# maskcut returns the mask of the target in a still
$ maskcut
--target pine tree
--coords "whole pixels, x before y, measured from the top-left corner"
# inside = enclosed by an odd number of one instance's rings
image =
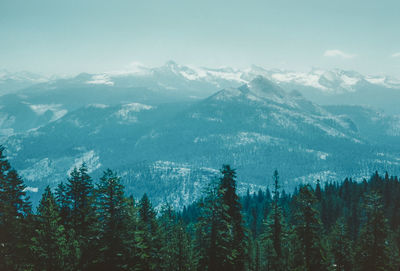
[[[341,271],[349,271],[353,270],[353,251],[352,242],[349,237],[347,226],[344,219],[340,218],[333,227],[329,235],[330,252],[331,252],[333,259],[333,264],[334,270]]]
[[[139,225],[139,229],[143,234],[143,239],[144,249],[142,257],[145,259],[142,263],[142,269],[147,270],[159,270],[161,263],[161,257],[160,253],[161,247],[160,231],[158,223],[156,218],[156,214],[148,197],[147,194],[144,194],[139,203],[139,216],[140,220]]]
[[[372,270],[376,271],[383,270],[397,270],[394,266],[393,260],[390,256],[391,254],[390,243],[388,239],[388,227],[387,220],[384,215],[382,200],[381,196],[377,192],[372,192],[367,195],[366,194],[364,207],[365,213],[365,221],[363,226],[362,226],[358,240],[358,244],[356,256],[357,270],[367,271]]]
[[[88,170],[85,164],[82,164],[78,171],[77,167],[72,171],[68,180],[67,187],[67,193],[71,211],[71,216],[70,216],[72,228],[76,231],[78,235],[85,236],[90,227],[91,221],[88,219],[93,218],[94,188],[91,177],[87,173]]]
[[[315,190],[315,195],[318,201],[320,202],[322,198],[322,193],[321,188],[320,181],[318,178]]]
[[[16,171],[12,169],[8,161],[4,155],[4,148],[0,145],[0,270],[18,270],[24,267],[29,256],[29,248],[30,230],[28,222],[31,214],[31,205],[25,191],[26,187]]]
[[[229,165],[224,165],[221,171],[223,176],[219,181],[218,185],[212,185],[209,190],[207,197],[203,200],[202,211],[198,225],[197,238],[198,246],[201,247],[199,268],[213,271],[222,270],[244,270],[247,257],[247,245],[239,198],[236,193],[236,175],[235,170],[231,169]]]
[[[199,262],[198,265],[198,270],[206,270],[210,271],[227,270],[226,263],[230,260],[228,256],[230,252],[228,245],[230,235],[231,227],[227,222],[227,206],[223,204],[221,191],[217,182],[212,182],[208,188],[206,197],[199,204],[201,210],[196,227],[196,249],[198,253]]]
[[[98,247],[99,253],[97,268],[99,270],[123,270],[126,268],[127,256],[128,258],[125,239],[127,228],[127,202],[124,195],[124,188],[120,181],[120,178],[114,172],[109,169],[107,169],[101,178],[97,190],[97,214],[100,224],[100,238]]]
[[[272,270],[276,271],[281,270],[286,270],[285,263],[284,259],[286,255],[283,255],[282,243],[283,239],[283,232],[282,213],[279,204],[279,175],[277,170],[275,170],[273,175],[274,185],[273,196],[273,200],[271,206],[272,211],[268,219],[267,223],[266,232],[262,236],[263,243],[265,248],[268,270]]]
[[[236,192],[236,173],[234,169],[231,169],[229,165],[224,165],[221,171],[223,175],[220,181],[220,186],[219,188],[222,194],[223,203],[227,208],[227,213],[228,223],[232,229],[231,236],[229,247],[231,251],[231,267],[228,263],[228,270],[239,271],[244,270],[245,266],[246,254],[246,250],[247,246],[246,241],[245,230],[243,224],[243,220],[241,212],[241,206],[239,198]]]
[[[67,192],[67,188],[63,182],[61,182],[57,187],[55,194],[57,204],[58,204],[60,211],[61,223],[62,225],[66,225],[68,221],[70,213],[69,205],[69,201]]]
[[[78,245],[76,241],[71,243],[68,239],[68,235],[64,226],[60,223],[61,219],[58,207],[49,186],[47,186],[40,202],[38,209],[38,213],[36,217],[36,228],[32,243],[31,249],[35,257],[35,270],[44,270],[48,271],[65,270],[74,270],[76,261],[78,257]]]
[[[67,225],[68,229],[72,229],[79,243],[81,255],[80,260],[80,268],[86,268],[91,265],[97,255],[95,252],[97,224],[94,205],[95,201],[94,188],[91,177],[88,174],[88,170],[84,162],[79,169],[75,168],[71,173],[66,186],[67,188],[67,198],[69,205],[69,213]]]
[[[145,237],[147,234],[146,228],[142,227],[141,220],[139,214],[139,208],[132,197],[126,198],[126,207],[127,205],[126,217],[127,229],[123,236],[125,240],[127,251],[128,258],[127,259],[127,266],[132,270],[146,270],[147,264],[149,262],[150,254],[148,253],[149,249],[148,245],[145,241]]]
[[[297,238],[299,245],[296,249],[297,259],[301,259],[301,263],[297,262],[297,268],[302,268],[299,270],[314,271],[319,271],[326,270],[325,255],[321,240],[322,231],[322,227],[319,213],[316,207],[317,200],[310,185],[306,185],[301,187],[300,186],[299,194],[295,196],[295,201],[297,208],[295,215],[296,222],[295,227],[296,238]]]
[[[159,221],[161,229],[162,239],[162,248],[161,252],[162,264],[162,269],[174,271],[195,270],[195,259],[193,251],[192,242],[191,238],[182,220],[178,218],[176,214],[172,209],[170,205],[167,205],[163,207]]]

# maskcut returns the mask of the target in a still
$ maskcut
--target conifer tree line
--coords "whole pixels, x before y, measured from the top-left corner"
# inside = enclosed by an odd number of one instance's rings
[[[66,181],[54,188],[46,187],[36,211],[32,209],[23,181],[7,160],[2,146],[0,152],[0,270],[133,270],[222,271],[303,270],[308,271],[353,270],[358,271],[399,270],[400,226],[400,183],[397,177],[381,176],[376,172],[368,181],[356,182],[351,179],[320,185],[301,185],[290,194],[281,189],[278,170],[272,174],[273,187],[239,197],[236,190],[236,172],[228,164],[222,167],[220,178],[210,183],[201,200],[178,211],[165,203],[157,212],[146,194],[138,200],[126,195],[120,177],[110,169],[106,170],[100,180],[92,180],[85,163],[73,170]]]

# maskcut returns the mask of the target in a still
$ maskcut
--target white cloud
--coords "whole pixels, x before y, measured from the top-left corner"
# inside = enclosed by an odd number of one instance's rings
[[[348,59],[351,58],[353,58],[357,55],[353,54],[349,54],[337,49],[333,49],[331,50],[327,50],[324,52],[324,56],[327,57],[339,57]]]
[[[400,52],[398,52],[393,54],[392,53],[392,57],[396,58],[399,57],[400,57]]]

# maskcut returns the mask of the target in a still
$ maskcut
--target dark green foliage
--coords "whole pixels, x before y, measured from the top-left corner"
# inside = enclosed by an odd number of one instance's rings
[[[141,269],[146,270],[159,270],[162,263],[162,258],[161,251],[162,245],[161,234],[157,219],[156,218],[156,213],[147,195],[145,193],[139,203],[139,220],[138,229],[142,232],[142,236],[143,246],[142,256],[145,260],[141,261]]]
[[[57,187],[55,194],[56,198],[56,201],[59,207],[60,211],[61,222],[64,226],[66,224],[69,218],[70,213],[69,204],[69,199],[67,193],[67,188],[62,181]]]
[[[78,242],[72,240],[64,226],[62,225],[59,210],[54,197],[49,187],[47,187],[43,195],[39,205],[36,217],[36,229],[32,241],[31,249],[34,256],[35,262],[34,266],[36,270],[75,270],[75,265],[79,255]]]
[[[94,215],[94,188],[91,177],[87,174],[87,168],[85,164],[83,164],[79,169],[75,168],[70,174],[70,178],[68,179],[66,192],[69,205],[70,205],[70,211],[69,222],[72,228],[76,231],[77,235],[82,236],[86,239],[88,238],[88,232],[90,232],[93,221]]]
[[[349,239],[349,235],[347,227],[343,218],[342,218],[337,221],[332,230],[329,236],[330,251],[332,255],[332,265],[334,268],[334,270],[341,271],[348,271],[353,270],[353,242]]]
[[[236,191],[236,172],[228,166],[221,168],[222,177],[211,184],[205,196],[196,205],[186,206],[182,212],[176,212],[167,204],[157,213],[145,193],[138,203],[131,197],[126,197],[120,178],[110,170],[106,171],[95,187],[85,165],[73,170],[66,184],[59,184],[54,193],[47,186],[36,213],[32,214],[29,201],[25,194],[25,186],[16,171],[12,169],[4,155],[4,149],[0,147],[0,270],[167,270],[186,271],[197,270],[218,271],[307,270],[312,271],[329,270],[354,271],[399,270],[400,222],[400,181],[386,173],[383,178],[376,172],[370,179],[358,183],[349,178],[340,183],[317,183],[314,190],[310,185],[299,186],[291,195],[279,189],[279,176],[276,170],[273,175],[274,185],[271,193],[269,189],[249,192],[241,200]]]
[[[391,252],[393,248],[388,237],[388,227],[387,220],[384,215],[384,211],[383,207],[382,198],[377,192],[371,192],[365,196],[364,208],[365,214],[365,220],[361,229],[357,245],[356,262],[357,270],[361,270],[365,271],[372,270],[376,271],[381,270],[396,270],[393,266],[393,259],[391,259]],[[373,176],[373,180],[377,177]]]
[[[63,215],[66,215],[66,227],[74,232],[76,240],[79,241],[80,254],[79,268],[89,268],[94,261],[96,256],[95,249],[96,243],[98,238],[97,233],[98,222],[96,218],[95,207],[95,192],[93,182],[87,172],[88,170],[85,164],[82,164],[79,169],[75,168],[71,172],[64,191],[59,186],[57,197],[60,204],[64,204],[63,199],[63,193],[66,192],[66,202],[69,206],[69,210],[64,210]],[[62,209],[65,206],[59,205]]]
[[[261,242],[263,246],[264,252],[265,264],[267,269],[276,271],[285,270],[288,268],[287,263],[284,259],[287,259],[287,253],[286,248],[288,247],[283,247],[284,231],[284,226],[282,214],[279,201],[279,175],[276,169],[273,176],[274,185],[273,194],[273,200],[271,204],[271,211],[269,216],[266,222],[266,227],[265,232],[261,236]]]
[[[201,205],[202,210],[197,227],[197,238],[200,257],[199,262],[199,270],[244,270],[246,262],[247,243],[239,198],[236,193],[236,175],[235,170],[231,169],[229,165],[224,165],[221,171],[222,177],[219,182],[212,185],[209,189],[208,194]]]
[[[365,195],[377,190],[382,194],[383,216],[387,221],[387,238],[384,246],[378,249],[387,256],[386,270],[395,270],[399,268],[398,257],[398,250],[400,243],[400,213],[396,206],[400,206],[400,183],[397,177],[381,177],[375,173],[369,181],[365,180],[359,183],[347,178],[341,183],[327,183],[315,188],[321,192],[315,192],[310,186],[295,189],[293,196],[281,191],[278,202],[282,215],[282,245],[283,261],[290,266],[285,270],[307,270],[304,245],[307,238],[314,241],[308,241],[309,247],[309,268],[318,268],[332,270],[356,270],[360,265],[357,254],[361,252],[365,254],[368,250],[359,250],[360,244],[369,239],[364,238],[364,229],[368,223],[365,201]],[[248,191],[242,199],[243,205],[243,212],[247,227],[253,236],[249,243],[247,263],[248,270],[273,270],[270,264],[274,254],[273,237],[268,238],[273,220],[274,214],[274,202],[269,192],[252,193]],[[210,206],[217,206],[217,190],[214,185],[213,193],[209,192],[207,197],[203,199],[201,209],[203,213],[200,217],[200,222],[217,220],[218,216]],[[190,212],[196,213],[197,209],[190,205],[185,211],[186,221],[195,223],[196,219],[190,220],[189,217],[195,217]],[[204,250],[208,236],[204,235],[196,242],[199,251]],[[307,233],[302,236],[310,236],[301,241],[298,233]],[[200,270],[206,270],[201,264],[204,259],[200,258]],[[304,228],[305,222],[305,217],[308,217],[308,226]],[[260,227],[263,220],[268,222]],[[257,231],[253,230],[254,225],[257,225]],[[304,216],[301,212],[311,214]],[[315,264],[313,258],[318,259]]]
[[[99,254],[96,261],[97,270],[122,270],[126,269],[126,264],[128,256],[128,249],[126,248],[125,235],[127,228],[127,202],[124,195],[124,188],[120,182],[120,178],[112,171],[109,168],[100,179],[97,190],[97,195],[96,210],[98,222],[99,222],[98,247]]]
[[[207,195],[200,203],[201,212],[197,223],[196,240],[196,249],[199,255],[199,261],[198,270],[224,270],[224,264],[228,261],[227,256],[230,252],[228,247],[230,227],[227,222],[226,212],[227,208],[223,203],[221,194],[217,183],[212,183],[209,188]]]
[[[187,227],[172,209],[169,205],[163,207],[159,221],[162,235],[162,270],[180,271],[187,270],[195,270],[196,262],[192,239],[188,231]]]
[[[30,220],[31,206],[24,190],[26,187],[16,171],[12,169],[4,154],[4,148],[0,146],[0,270],[18,270],[26,268],[27,260],[29,260],[30,228],[31,218]]]
[[[238,271],[244,270],[245,266],[246,250],[247,246],[244,225],[244,223],[241,212],[241,206],[239,197],[236,192],[236,173],[234,169],[231,169],[229,165],[224,165],[221,171],[223,175],[222,179],[220,181],[220,185],[219,189],[222,196],[223,204],[227,209],[227,222],[230,228],[231,232],[230,240],[228,245],[232,255],[230,260],[232,261],[232,265],[227,269],[233,271],[237,270]]]
[[[146,233],[140,225],[141,225],[139,214],[139,208],[132,197],[128,197],[130,198],[125,199],[126,203],[126,226],[125,231],[123,235],[125,247],[127,249],[126,268],[129,270],[145,270],[146,263],[150,260],[150,256],[148,253],[148,244],[145,243],[144,237]]]
[[[294,252],[299,260],[296,263],[296,268],[301,267],[301,270],[314,271],[319,271],[326,270],[325,253],[322,243],[322,225],[319,212],[316,208],[317,199],[310,185],[300,186],[299,194],[295,196],[296,210],[295,216],[296,218],[296,222],[294,226],[296,240],[300,243]]]

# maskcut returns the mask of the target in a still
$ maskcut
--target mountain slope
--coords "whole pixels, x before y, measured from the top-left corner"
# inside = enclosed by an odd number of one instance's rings
[[[238,169],[240,189],[263,187],[270,185],[270,174],[276,168],[280,171],[285,189],[292,189],[299,181],[315,181],[317,177],[327,182],[330,178],[341,178],[348,175],[356,177],[368,176],[374,170],[400,170],[399,152],[400,148],[399,142],[389,147],[381,143],[373,133],[366,134],[369,123],[361,117],[366,113],[350,114],[355,109],[347,108],[321,107],[306,99],[298,92],[289,93],[266,78],[259,76],[238,88],[225,88],[202,100],[189,102],[145,104],[139,96],[136,101],[131,95],[129,102],[110,104],[92,104],[74,109],[73,105],[65,104],[70,111],[63,116],[29,132],[16,134],[7,138],[6,145],[11,161],[26,179],[29,186],[41,189],[48,183],[53,184],[65,180],[69,171],[83,162],[87,163],[91,174],[97,178],[107,166],[116,170],[124,177],[126,188],[138,198],[146,191],[159,205],[165,198],[178,207],[192,202],[211,179],[218,175],[218,170],[225,162]],[[385,123],[395,127],[395,119],[386,116]],[[91,101],[104,101],[102,97],[93,97]],[[369,118],[376,114],[371,109]]]

